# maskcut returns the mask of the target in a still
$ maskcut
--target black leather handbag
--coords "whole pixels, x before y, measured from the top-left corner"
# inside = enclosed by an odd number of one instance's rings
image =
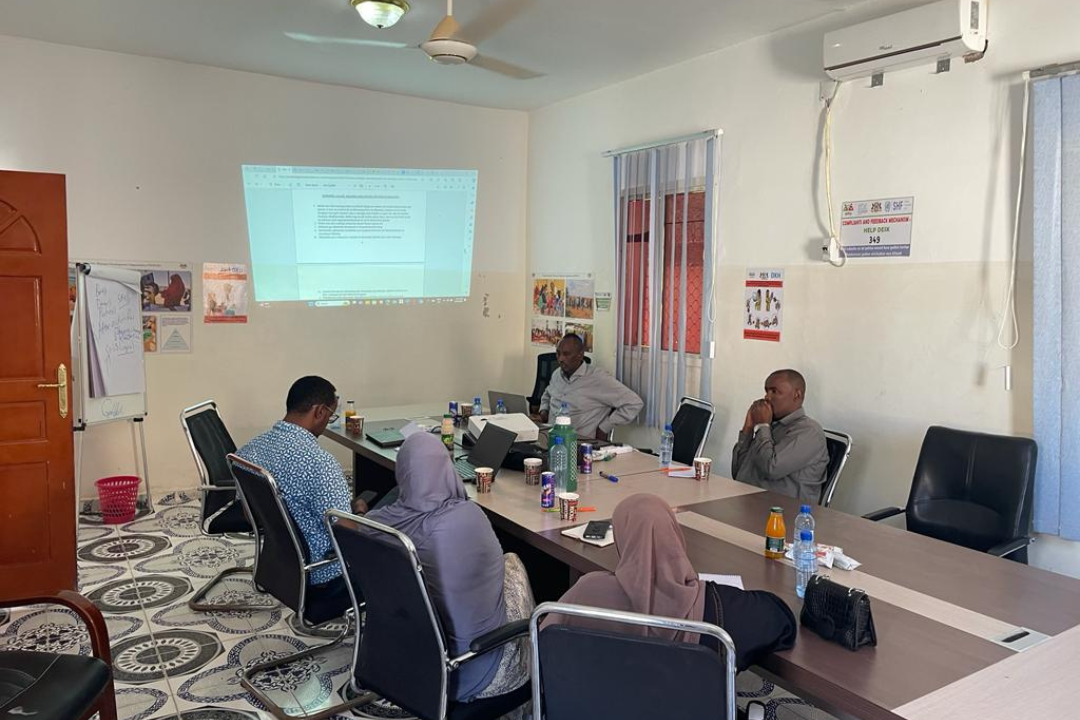
[[[843,586],[821,575],[814,575],[807,584],[800,620],[802,624],[815,632],[825,639],[833,641],[853,651],[865,645],[877,646],[877,639],[870,606],[870,598],[864,591]]]

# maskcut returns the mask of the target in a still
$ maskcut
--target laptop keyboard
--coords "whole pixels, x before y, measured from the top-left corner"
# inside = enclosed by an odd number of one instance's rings
[[[476,475],[474,466],[465,458],[459,458],[454,462],[454,466],[457,473],[463,480],[475,480]]]

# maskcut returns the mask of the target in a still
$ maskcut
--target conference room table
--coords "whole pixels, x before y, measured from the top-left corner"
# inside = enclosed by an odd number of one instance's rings
[[[998,558],[826,508],[814,508],[817,542],[838,546],[863,564],[853,571],[823,568],[821,572],[840,584],[865,590],[870,596],[879,644],[852,652],[801,627],[794,647],[763,660],[760,671],[780,685],[837,716],[874,720],[1068,718],[1080,716],[1067,679],[1073,661],[1080,657],[1080,580]],[[527,486],[521,472],[501,470],[490,493],[478,495],[470,484],[469,496],[483,508],[499,535],[563,568],[567,584],[582,573],[615,569],[618,558],[615,546],[597,547],[562,534],[590,520],[609,519],[618,502],[636,492],[656,493],[672,506],[686,537],[689,556],[697,572],[740,576],[747,590],[769,590],[784,600],[798,618],[802,603],[794,591],[794,571],[789,560],[771,560],[764,557],[764,528],[771,506],[781,506],[790,522],[798,511],[798,501],[725,478],[714,472],[724,466],[716,461],[710,481],[673,477],[660,471],[655,456],[632,452],[595,465],[593,474],[579,476],[580,506],[596,508],[570,523],[540,508],[539,486]],[[397,452],[335,430],[324,436],[353,450],[360,473],[374,466],[392,472]],[[428,405],[368,410],[366,423],[430,417],[439,409]],[[600,469],[619,477],[617,484],[598,475]],[[1000,641],[1026,633],[1025,638],[1011,644]],[[1033,638],[1039,641],[1027,649],[1017,650]]]

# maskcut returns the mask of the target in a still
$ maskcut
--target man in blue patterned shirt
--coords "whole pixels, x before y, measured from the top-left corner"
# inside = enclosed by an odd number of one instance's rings
[[[285,418],[275,423],[270,430],[253,439],[238,451],[238,455],[268,471],[274,478],[288,510],[307,544],[312,562],[323,559],[331,548],[331,541],[323,521],[325,512],[330,509],[352,512],[351,494],[340,466],[333,456],[319,445],[317,438],[336,417],[338,402],[335,387],[328,381],[318,376],[307,376],[296,381],[288,392]],[[333,563],[311,572],[311,584],[323,584],[341,577],[340,563]]]

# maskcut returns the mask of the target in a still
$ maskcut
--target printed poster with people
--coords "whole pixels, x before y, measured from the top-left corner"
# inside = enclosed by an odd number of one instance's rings
[[[573,332],[581,337],[587,352],[592,352],[595,297],[594,281],[591,274],[573,275],[546,274],[532,276],[532,305],[531,342],[535,345],[555,347],[565,333]]]
[[[744,304],[742,309],[743,339],[780,342],[783,322],[783,269],[748,269],[744,292]]]

